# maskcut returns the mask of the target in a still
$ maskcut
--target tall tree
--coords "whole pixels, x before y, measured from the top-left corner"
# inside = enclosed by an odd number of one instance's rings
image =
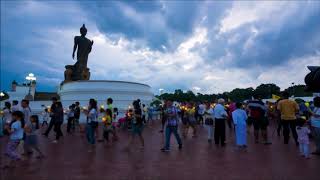
[[[272,96],[272,94],[280,95],[280,87],[276,86],[278,85],[272,84],[262,84],[260,85],[255,89],[254,94],[259,95],[260,97],[265,99],[273,97]]]
[[[304,85],[296,85],[292,86],[284,90],[285,91],[289,93],[291,97],[293,95],[297,97],[310,96],[312,96],[312,92],[310,92],[306,91],[306,86]]]
[[[246,100],[251,99],[252,95],[253,97],[254,89],[250,87],[250,88],[243,89],[237,88],[233,90],[229,93],[229,98],[233,101],[242,101]]]

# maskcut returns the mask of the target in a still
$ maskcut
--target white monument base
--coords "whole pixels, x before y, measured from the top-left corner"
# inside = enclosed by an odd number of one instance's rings
[[[132,82],[119,81],[97,80],[90,80],[88,81],[77,81],[67,82],[62,85],[58,91],[61,101],[64,107],[66,108],[77,101],[80,102],[80,107],[87,107],[88,105],[89,99],[93,98],[98,101],[98,107],[104,106],[106,109],[106,101],[108,98],[112,98],[114,107],[117,107],[122,114],[130,106],[132,106],[132,102],[137,99],[140,99],[142,104],[149,104],[152,100],[154,96],[151,91],[151,87],[145,84],[138,83]]]

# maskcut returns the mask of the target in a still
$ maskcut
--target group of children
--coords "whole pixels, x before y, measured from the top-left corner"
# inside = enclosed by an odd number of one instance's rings
[[[19,111],[15,111],[13,112],[12,113],[12,121],[7,123],[5,126],[5,131],[4,129],[5,134],[10,136],[6,147],[6,151],[5,153],[9,158],[8,162],[4,165],[3,169],[7,168],[14,167],[16,162],[22,160],[21,156],[18,151],[18,147],[23,141],[23,147],[24,151],[23,155],[28,156],[32,154],[34,150],[38,152],[38,154],[37,158],[42,159],[44,156],[40,149],[38,145],[38,141],[37,132],[39,128],[39,120],[37,115],[33,115],[31,116],[29,121],[25,121],[26,117],[25,119],[23,112]]]
[[[90,148],[89,152],[92,152],[95,146],[95,136],[99,136],[98,125],[98,118],[102,123],[102,130],[103,128],[102,138],[97,140],[100,142],[104,142],[108,143],[109,141],[110,135],[112,135],[112,141],[117,141],[118,139],[117,132],[117,128],[121,127],[121,123],[125,123],[127,128],[130,126],[129,132],[130,130],[132,134],[130,137],[128,147],[131,147],[131,145],[135,136],[138,135],[141,142],[142,147],[144,147],[144,140],[142,135],[143,127],[143,123],[144,125],[143,119],[142,110],[140,106],[140,101],[139,99],[133,102],[133,108],[128,111],[125,118],[124,122],[119,122],[117,118],[118,114],[118,108],[113,108],[112,104],[112,100],[110,97],[107,101],[107,108],[105,109],[101,106],[99,114],[96,112],[97,106],[97,102],[92,98],[89,102],[89,106],[88,110],[85,110],[84,113],[87,117],[86,131],[89,144],[91,144],[92,149]]]

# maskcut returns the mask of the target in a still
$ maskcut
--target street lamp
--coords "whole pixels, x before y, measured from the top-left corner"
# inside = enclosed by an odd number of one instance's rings
[[[160,88],[159,91],[159,95],[162,95],[164,91],[164,89]]]
[[[2,100],[5,95],[3,92],[0,92],[0,107],[2,107]]]
[[[26,80],[30,81],[29,86],[29,90],[28,95],[26,95],[25,99],[29,100],[33,100],[33,96],[31,94],[31,90],[32,82],[37,80],[36,79],[36,78],[33,73],[29,73],[27,77],[26,75]]]
[[[292,89],[292,97],[294,97],[295,91],[294,87],[295,83],[293,82],[291,83],[292,87],[291,85]]]

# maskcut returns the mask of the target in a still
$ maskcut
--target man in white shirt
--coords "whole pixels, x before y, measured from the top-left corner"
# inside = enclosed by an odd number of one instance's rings
[[[217,145],[221,144],[221,146],[225,146],[225,123],[226,119],[228,116],[224,106],[225,100],[223,99],[218,99],[218,103],[215,107],[214,109],[215,125],[215,129],[214,134],[215,144]]]

